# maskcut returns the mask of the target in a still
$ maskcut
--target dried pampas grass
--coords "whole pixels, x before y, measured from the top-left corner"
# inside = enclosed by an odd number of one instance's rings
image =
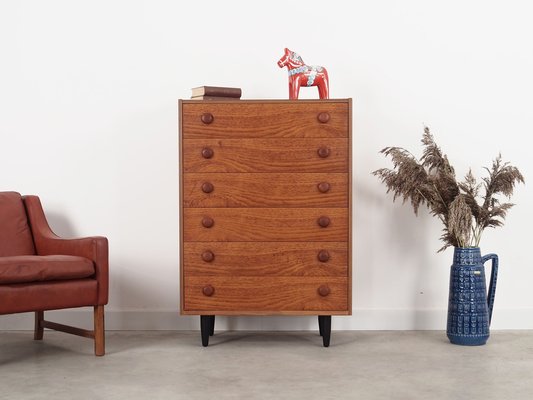
[[[422,157],[418,159],[408,151],[399,147],[386,147],[381,151],[386,157],[390,157],[393,165],[393,169],[383,168],[372,172],[387,186],[387,192],[393,192],[393,201],[400,197],[404,203],[409,200],[417,216],[420,205],[426,205],[432,214],[441,220],[444,225],[442,240],[444,245],[439,252],[450,246],[459,247],[478,247],[483,230],[488,227],[502,226],[508,210],[514,205],[510,203],[501,203],[497,196],[502,195],[510,199],[517,183],[525,183],[524,178],[517,168],[503,161],[500,154],[494,161],[491,168],[485,168],[489,174],[479,184],[470,169],[463,182],[457,182],[454,169],[446,156],[437,145],[428,127],[425,127],[422,139],[423,149]]]

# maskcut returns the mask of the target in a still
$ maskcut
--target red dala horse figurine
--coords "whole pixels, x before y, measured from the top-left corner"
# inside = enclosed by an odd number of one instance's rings
[[[289,100],[298,99],[300,87],[303,86],[317,86],[319,91],[319,99],[329,99],[329,82],[327,70],[323,67],[319,66],[310,66],[306,65],[300,55],[286,48],[284,55],[278,62],[278,66],[281,68],[288,66],[289,84]]]

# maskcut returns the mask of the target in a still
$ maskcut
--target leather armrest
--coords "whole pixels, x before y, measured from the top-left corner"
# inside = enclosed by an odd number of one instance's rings
[[[105,305],[108,301],[109,270],[108,263],[108,241],[106,237],[97,236],[73,239],[65,239],[58,236],[51,230],[46,219],[40,200],[37,196],[28,195],[23,197],[29,223],[31,229],[36,250],[38,255],[68,255],[84,257],[93,261],[95,266],[95,277],[98,282],[98,305]]]

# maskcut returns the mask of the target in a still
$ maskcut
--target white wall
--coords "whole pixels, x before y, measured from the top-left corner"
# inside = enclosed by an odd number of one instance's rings
[[[408,205],[394,204],[371,171],[390,164],[377,151],[388,145],[404,146],[419,155],[423,124],[429,125],[461,176],[472,166],[478,177],[498,153],[521,169],[526,178],[533,178],[533,159],[527,150],[533,133],[533,30],[530,1],[273,1],[16,1],[0,1],[0,189],[40,195],[54,231],[65,236],[103,234],[110,240],[111,281],[107,323],[109,329],[196,329],[198,317],[178,317],[178,242],[177,99],[190,97],[190,88],[205,84],[243,87],[243,98],[288,98],[286,72],[275,65],[286,46],[300,53],[306,62],[326,66],[330,72],[332,98],[354,97],[354,316],[334,318],[334,329],[444,329],[451,250],[437,254],[441,225],[424,211],[417,219]],[[499,253],[501,261],[493,328],[533,328],[533,270],[529,257],[533,199],[528,186],[519,187],[513,200],[516,204],[503,228],[485,233],[481,251]],[[238,329],[315,329],[315,318],[275,318],[220,318],[217,326]],[[29,328],[31,315],[0,316],[0,329]],[[72,322],[89,316],[76,311],[59,313],[58,318]],[[318,97],[314,89],[302,89],[302,98]]]

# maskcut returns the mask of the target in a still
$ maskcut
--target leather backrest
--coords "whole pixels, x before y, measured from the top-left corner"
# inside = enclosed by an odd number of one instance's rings
[[[0,192],[0,257],[26,255],[35,255],[35,250],[32,235],[28,224],[25,207],[20,194],[16,192]]]

